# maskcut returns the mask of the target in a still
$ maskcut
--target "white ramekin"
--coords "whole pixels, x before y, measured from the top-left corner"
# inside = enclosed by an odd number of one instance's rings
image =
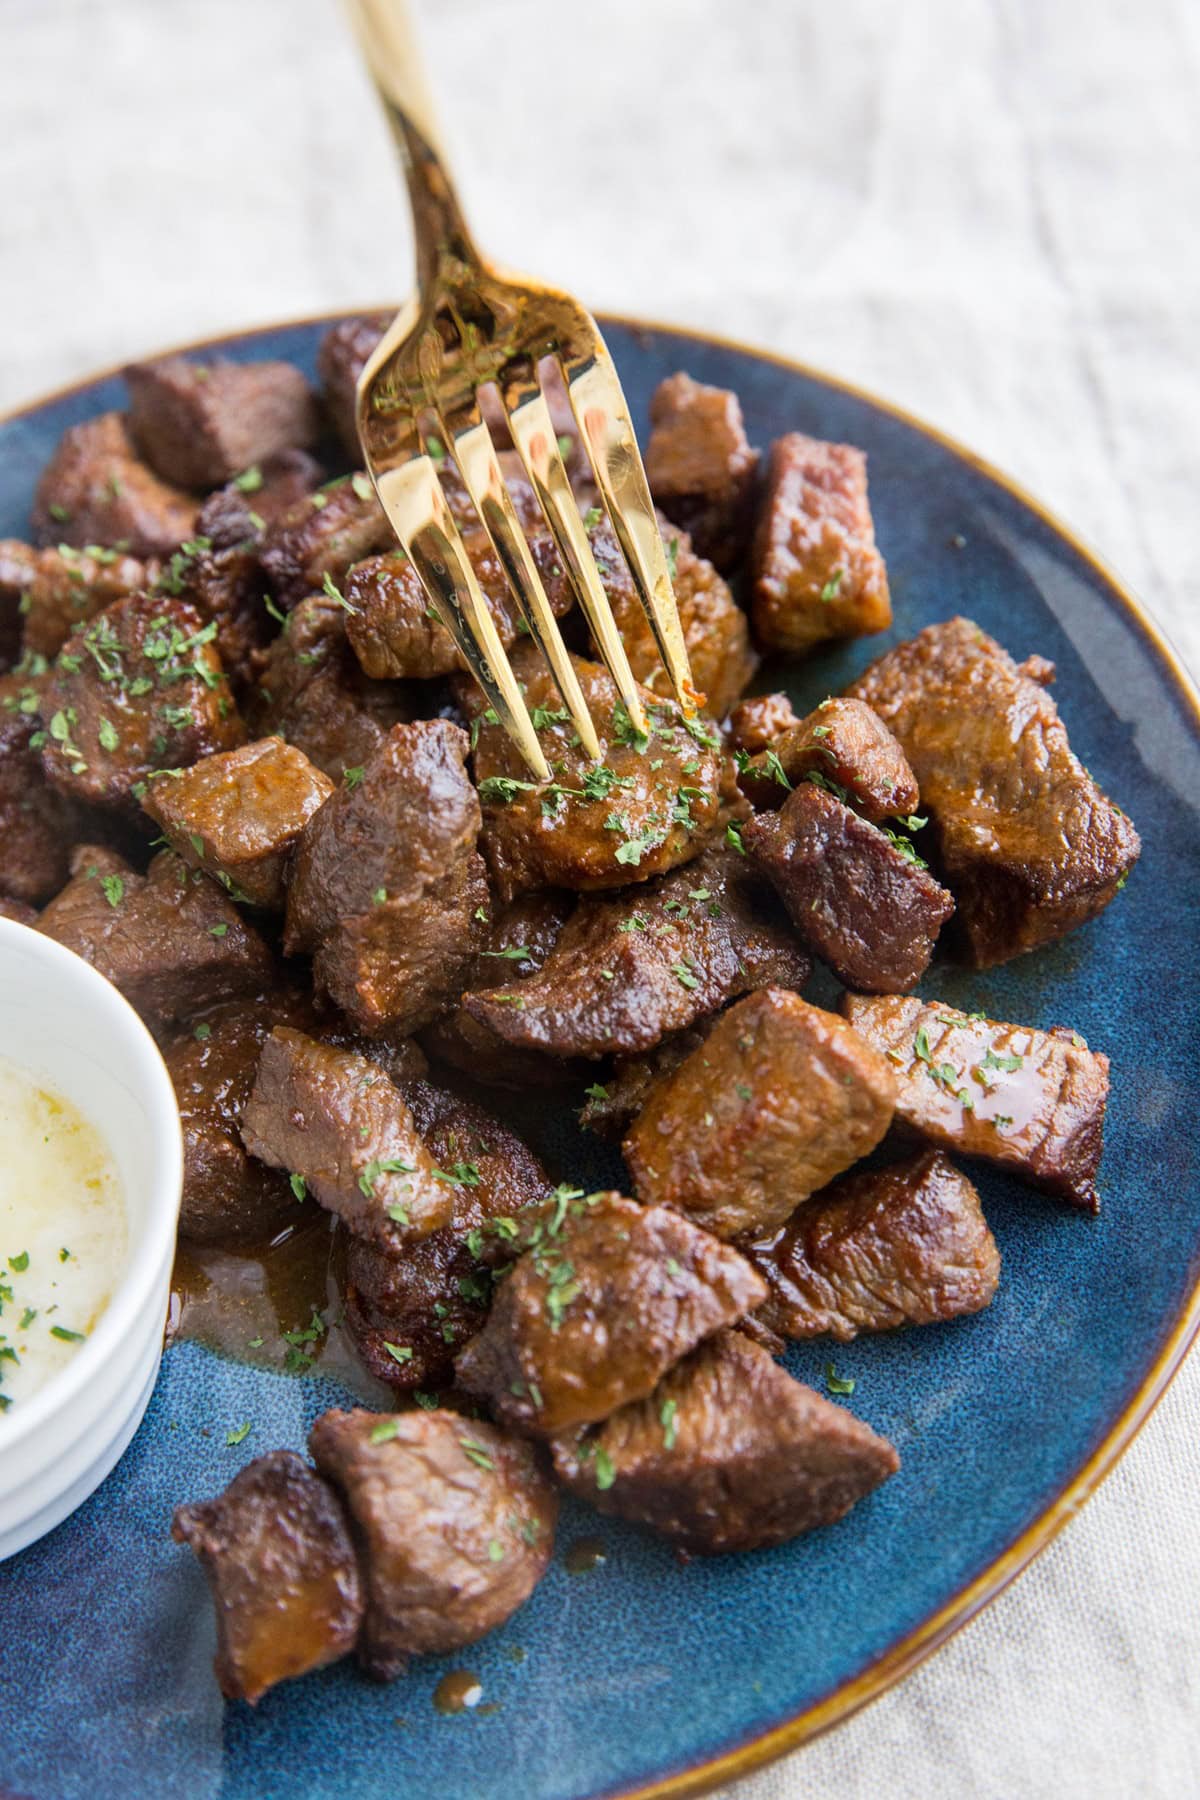
[[[70,1362],[31,1396],[0,1416],[0,1561],[52,1530],[93,1492],[121,1456],[145,1413],[161,1357],[182,1180],[182,1134],[171,1080],[151,1035],[118,991],[79,957],[29,928],[0,918],[0,1053],[66,1096],[101,1131],[117,1160],[127,1208],[129,1249],[122,1277],[106,1312]]]

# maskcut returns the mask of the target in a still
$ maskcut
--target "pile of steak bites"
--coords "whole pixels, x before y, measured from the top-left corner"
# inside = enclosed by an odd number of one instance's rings
[[[219,1610],[221,1687],[244,1698],[351,1651],[378,1677],[475,1640],[525,1600],[550,1558],[559,1485],[695,1554],[764,1548],[839,1517],[899,1466],[893,1446],[775,1361],[785,1339],[833,1338],[947,1320],[989,1304],[1000,1259],[962,1160],[984,1159],[1081,1208],[1094,1210],[1109,1064],[1072,1030],[994,1021],[915,994],[938,939],[975,967],[999,963],[1057,937],[1105,908],[1139,854],[1135,830],[1072,754],[1040,656],[1020,662],[965,617],[931,625],[803,719],[779,692],[743,699],[762,650],[802,654],[823,640],[885,630],[892,616],[860,451],[789,432],[762,458],[747,442],[737,397],[675,374],[655,394],[646,459],[704,715],[686,720],[666,694],[652,639],[559,395],[561,448],[651,723],[636,730],[599,661],[513,450],[504,471],[601,737],[603,759],[589,762],[445,452],[443,482],[554,773],[538,787],[463,670],[361,471],[329,478],[313,454],[353,455],[353,383],[383,321],[338,324],[320,348],[321,395],[287,364],[172,360],[128,371],[129,407],[68,429],[37,487],[32,539],[0,547],[0,909],[72,948],[118,985],[160,1038],[178,1092],[187,1150],[183,1237],[228,1248],[265,1243],[306,1205],[335,1213],[343,1240],[345,1323],[367,1369],[396,1392],[397,1412],[329,1411],[312,1429],[312,1465],[288,1450],[256,1458],[217,1499],[177,1510],[173,1531],[203,1558]],[[630,1195],[554,1185],[526,1144],[462,1089],[462,1076],[500,1090],[542,1088],[622,1145]],[[838,1013],[800,997],[815,957],[846,986]],[[855,1170],[887,1137],[896,1153]]]

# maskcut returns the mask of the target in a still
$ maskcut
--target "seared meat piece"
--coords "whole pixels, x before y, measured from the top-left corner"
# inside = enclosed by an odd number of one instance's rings
[[[739,702],[731,711],[726,722],[727,737],[730,749],[754,755],[769,748],[793,726],[798,723],[790,698],[781,691],[747,698]]]
[[[153,1023],[189,1017],[205,1006],[265,989],[273,975],[272,959],[264,941],[210,878],[191,870],[169,851],[160,852],[151,862],[146,877],[133,872],[112,852],[81,845],[75,853],[72,878],[41,914],[38,929],[81,956],[120,989],[136,1010]]]
[[[801,938],[850,987],[865,992],[902,992],[914,986],[928,967],[939,930],[954,909],[953,898],[930,874],[906,837],[890,835],[861,817],[835,797],[803,781],[779,813],[763,813],[742,827],[742,840],[751,861],[773,882]]]
[[[36,908],[18,900],[10,898],[0,892],[0,918],[34,927],[38,916]]]
[[[41,703],[48,734],[42,754],[47,776],[62,792],[90,803],[123,806],[136,799],[153,770],[186,766],[200,758],[242,743],[244,731],[213,644],[215,624],[204,625],[194,609],[178,600],[140,593],[114,603],[68,640],[47,677]]]
[[[587,1088],[588,1099],[579,1115],[580,1123],[600,1137],[619,1143],[634,1120],[643,1108],[656,1085],[674,1073],[687,1056],[705,1040],[710,1021],[706,1020],[669,1035],[652,1049],[638,1055],[615,1058],[610,1072],[602,1082],[595,1082]]]
[[[481,922],[480,945],[462,974],[463,996],[474,991],[490,989],[501,976],[507,977],[509,989],[519,990],[522,980],[542,966],[558,939],[575,903],[573,896],[551,890],[520,895],[504,908],[486,907],[487,923]],[[484,1083],[517,1089],[561,1081],[571,1074],[561,1059],[508,1043],[488,1024],[472,1016],[461,1002],[425,1030],[422,1038],[431,1055]]]
[[[168,555],[193,533],[198,503],[190,496],[161,481],[138,457],[121,413],[109,412],[66,429],[37,486],[31,522],[34,539],[40,545],[119,547],[139,558]]]
[[[789,788],[806,778],[847,801],[865,818],[877,824],[886,818],[914,814],[920,798],[915,778],[898,743],[871,708],[855,700],[828,699],[804,719],[795,722],[756,756],[740,758],[739,784],[758,807],[779,807]]]
[[[978,967],[996,964],[1053,939],[1100,913],[1118,891],[1141,851],[1132,821],[1103,795],[1071,750],[1054,702],[1041,684],[1023,673],[1001,646],[968,619],[957,618],[928,628],[876,661],[849,691],[872,706],[899,739],[920,783],[923,807],[930,813],[939,866],[955,898],[971,961]]]
[[[540,1164],[519,1138],[483,1109],[424,1082],[407,1083],[403,1092],[423,1141],[452,1194],[451,1222],[394,1257],[359,1238],[350,1239],[346,1271],[346,1323],[361,1358],[372,1375],[402,1391],[450,1386],[456,1351],[480,1329],[491,1300],[491,1278],[471,1251],[486,1220],[514,1215],[546,1194],[550,1184]]]
[[[395,544],[394,535],[367,475],[360,472],[334,481],[297,502],[269,524],[258,552],[271,594],[281,608],[287,611],[308,595],[340,585],[353,563]]]
[[[659,383],[650,405],[651,433],[645,449],[645,466],[654,501],[691,534],[701,554],[722,570],[729,570],[742,554],[750,528],[759,455],[746,440],[740,404],[734,392],[698,383],[681,371]]]
[[[860,1334],[947,1320],[980,1311],[991,1302],[999,1280],[1000,1257],[973,1185],[940,1151],[929,1149],[882,1169],[852,1173],[804,1202],[776,1236],[739,1246],[767,1281],[772,1294],[756,1317],[783,1336],[798,1339],[829,1336],[846,1343]]]
[[[142,455],[157,475],[183,489],[213,488],[282,450],[312,445],[319,434],[315,399],[301,370],[282,360],[241,363],[220,359],[205,363],[173,356],[156,363],[134,364],[124,370],[130,395],[129,430]]]
[[[348,455],[356,462],[361,456],[356,423],[356,386],[363,367],[394,315],[390,311],[346,318],[331,326],[323,335],[317,350],[316,365],[326,410]]]
[[[552,1444],[555,1472],[568,1488],[603,1511],[654,1529],[687,1553],[714,1554],[771,1547],[838,1518],[900,1467],[894,1447],[847,1411],[799,1383],[740,1331],[723,1331],[669,1371],[650,1397],[623,1407],[593,1431],[575,1440],[564,1436]]]
[[[365,1573],[366,1616],[358,1646],[358,1658],[370,1675],[387,1680],[402,1674],[411,1655],[445,1653],[469,1645],[503,1623],[528,1597],[550,1563],[558,1498],[533,1448],[488,1425],[442,1409],[381,1416],[357,1410],[324,1412],[312,1426],[308,1444],[318,1467],[340,1491],[354,1522]]]
[[[765,495],[757,523],[752,557],[754,626],[760,642],[773,648],[801,653],[824,639],[858,636],[887,629],[892,617],[886,569],[876,546],[867,493],[866,457],[858,449],[790,433],[772,444]]]
[[[38,550],[15,540],[0,541],[0,619],[9,605],[16,609],[25,652],[52,659],[69,636],[97,612],[119,599],[151,584],[158,566],[96,545],[80,552],[68,545]]]
[[[223,754],[207,756],[179,774],[153,777],[142,804],[183,859],[211,875],[237,899],[265,907],[283,907],[290,858],[305,824],[334,791],[333,783],[298,750],[271,736]]]
[[[298,1031],[277,1026],[264,1041],[251,1094],[242,1111],[241,1137],[250,1153],[272,1167],[285,1169],[300,1177],[322,1205],[339,1216],[351,1232],[393,1253],[449,1223],[453,1213],[453,1187],[439,1180],[405,1099],[380,1066],[369,1058],[323,1044]]]
[[[691,538],[659,514],[659,525],[673,572],[673,586],[694,686],[710,716],[721,717],[734,702],[755,673],[758,659],[750,643],[748,620],[712,563],[693,553]],[[606,524],[592,533],[593,548],[609,595],[612,611],[635,678],[653,693],[670,693],[669,679],[631,577]]]
[[[75,832],[73,808],[46,780],[34,739],[42,729],[38,705],[42,682],[14,674],[0,677],[0,893],[28,903],[42,902],[59,890],[67,878],[69,848]]]
[[[766,1296],[766,1287],[744,1258],[668,1207],[641,1206],[613,1192],[560,1200],[523,1232],[524,1253],[501,1283],[485,1326],[457,1359],[458,1382],[469,1392],[485,1399],[502,1421],[524,1431],[547,1436],[604,1418],[617,1407],[650,1393],[664,1372],[704,1338],[756,1308]]]
[[[1109,1057],[1090,1050],[1078,1032],[1061,1027],[1046,1031],[965,1015],[950,1006],[913,997],[874,999],[845,994],[842,1008],[856,1031],[886,1055],[897,1076],[896,1124],[947,1150],[984,1158],[1094,1214],[1100,1207],[1094,1182],[1103,1147],[1103,1123],[1109,1084]]]
[[[736,996],[766,984],[801,987],[811,966],[743,858],[715,847],[680,871],[617,896],[583,897],[541,969],[514,985],[463,995],[464,1009],[508,1043],[563,1056],[599,1057],[610,1052],[629,1054],[648,1049]]]
[[[485,870],[475,847],[480,821],[479,801],[465,773],[466,735],[444,719],[395,726],[353,787],[345,784],[307,824],[296,852],[287,898],[286,949],[314,952],[314,978],[361,1029],[371,1033],[413,1030],[431,1021],[457,995],[472,951],[477,912],[488,900]]]
[[[518,646],[510,659],[531,711],[541,720],[540,741],[557,777],[549,789],[530,782],[520,753],[499,724],[488,721],[486,697],[464,681],[461,697],[477,731],[474,766],[484,813],[484,848],[502,898],[532,887],[557,886],[587,891],[641,882],[695,856],[716,822],[719,773],[714,734],[696,721],[686,730],[676,707],[641,690],[652,729],[649,740],[636,739],[611,679],[600,665],[572,658],[600,743],[604,761],[594,768],[578,741],[546,663],[532,642]]]
[[[358,1563],[343,1507],[335,1491],[294,1452],[279,1450],[257,1458],[241,1470],[216,1499],[175,1508],[171,1536],[194,1549],[208,1578],[216,1610],[218,1646],[214,1667],[224,1697],[254,1702],[273,1685],[336,1661],[353,1647],[363,1620],[364,1601]]]
[[[377,683],[365,678],[346,640],[344,609],[335,600],[320,594],[301,602],[288,616],[287,625],[272,642],[258,689],[246,702],[249,725],[256,736],[279,735],[304,752],[316,766],[337,782],[349,771],[360,771],[382,743],[391,727],[414,716],[405,689],[395,682]]]
[[[207,539],[215,552],[225,551],[256,542],[268,525],[317,488],[324,475],[320,464],[303,449],[286,449],[251,466],[206,499],[197,518],[197,535]]]
[[[276,1228],[295,1215],[297,1200],[285,1174],[248,1156],[239,1132],[241,1113],[251,1091],[263,1042],[277,1024],[312,1029],[312,1007],[300,994],[274,987],[270,993],[211,1007],[190,1021],[163,1053],[175,1089],[184,1141],[184,1180],[179,1229],[182,1236],[198,1242],[237,1243],[268,1239]]]
[[[640,1200],[671,1205],[721,1238],[766,1231],[782,1223],[800,1202],[879,1144],[891,1123],[897,1084],[887,1060],[838,1018],[785,991],[769,988],[750,995],[724,1013],[703,1041],[666,1080],[656,1085],[622,1146]]]

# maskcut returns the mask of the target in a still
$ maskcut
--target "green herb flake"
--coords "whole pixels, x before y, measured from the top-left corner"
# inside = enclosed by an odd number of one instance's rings
[[[238,475],[234,477],[233,484],[240,492],[247,494],[256,492],[262,488],[264,480],[261,468],[256,464],[249,467]]]
[[[393,1360],[399,1364],[407,1363],[413,1359],[414,1352],[411,1347],[399,1345],[384,1340],[384,1349]]]
[[[369,1437],[370,1444],[377,1445],[393,1440],[400,1435],[402,1428],[402,1419],[398,1417],[384,1418],[371,1430]]]
[[[602,1445],[597,1445],[594,1455],[595,1476],[597,1489],[603,1491],[610,1489],[614,1484],[616,1473],[611,1457]]]
[[[830,603],[837,598],[844,575],[844,570],[840,567],[834,570],[830,578],[823,586],[820,593],[820,600],[824,603]]]
[[[674,1448],[677,1440],[677,1418],[678,1402],[673,1399],[667,1399],[662,1404],[659,1417],[663,1428],[663,1436],[664,1448],[669,1451]]]
[[[227,1447],[235,1447],[245,1441],[251,1430],[251,1421],[246,1421],[238,1427],[227,1432],[225,1442]]]
[[[15,1273],[23,1273],[29,1267],[29,1254],[26,1250],[8,1259],[8,1267]]]
[[[289,1178],[289,1186],[297,1202],[303,1202],[307,1196],[307,1187],[305,1177],[298,1173],[290,1173]]]
[[[480,1468],[490,1472],[495,1470],[495,1463],[484,1446],[477,1439],[465,1437],[459,1440],[460,1445],[470,1461]]]
[[[195,1026],[193,1033],[194,1039],[199,1042],[206,1042],[211,1038],[212,1032],[211,1024],[201,1022]]]
[[[825,1378],[827,1389],[832,1395],[847,1396],[854,1394],[856,1384],[855,1378],[838,1376],[834,1364],[828,1362],[825,1366]]]
[[[50,1328],[50,1335],[62,1341],[71,1342],[83,1341],[86,1334],[72,1330],[60,1325],[55,1325]]]

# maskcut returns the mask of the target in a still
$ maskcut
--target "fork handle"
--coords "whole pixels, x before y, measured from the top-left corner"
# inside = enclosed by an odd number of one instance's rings
[[[413,216],[418,278],[422,290],[432,285],[448,259],[452,265],[473,264],[479,260],[451,180],[407,0],[346,0],[346,6],[401,156],[406,175]]]

